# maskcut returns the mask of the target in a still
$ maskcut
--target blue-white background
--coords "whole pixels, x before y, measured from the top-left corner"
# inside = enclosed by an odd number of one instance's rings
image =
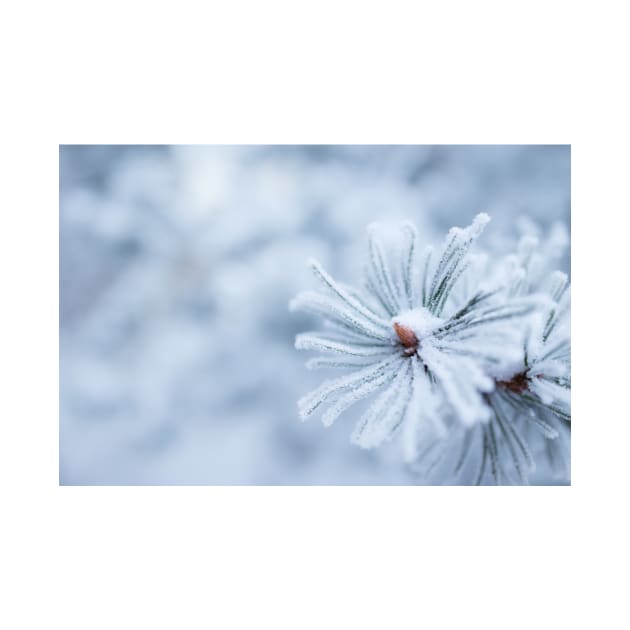
[[[478,211],[488,212],[493,219],[480,244],[500,248],[507,234],[514,236],[519,217],[526,214],[544,227],[570,218],[570,152],[568,147],[513,146],[359,147],[151,147],[69,146],[60,148],[60,479],[62,484],[156,484],[179,483],[253,484],[397,484],[414,482],[401,465],[397,443],[375,452],[365,452],[347,443],[354,418],[352,411],[327,430],[314,418],[303,424],[297,419],[296,400],[325,376],[302,367],[306,356],[293,350],[293,335],[314,325],[310,317],[288,313],[287,302],[299,290],[316,286],[304,262],[314,255],[340,280],[359,282],[367,223],[411,218],[428,240],[439,240],[451,225],[466,225]]]

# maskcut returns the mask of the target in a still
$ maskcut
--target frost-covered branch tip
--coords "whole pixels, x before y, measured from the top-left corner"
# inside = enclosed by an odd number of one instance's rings
[[[558,468],[565,455],[570,413],[570,341],[567,322],[570,309],[568,281],[565,274],[544,272],[545,256],[538,253],[537,241],[526,236],[515,255],[491,265],[487,256],[472,260],[470,249],[490,220],[487,214],[479,214],[467,228],[451,228],[441,248],[422,247],[417,229],[409,221],[400,225],[398,241],[386,244],[379,224],[369,225],[365,289],[350,288],[335,281],[316,260],[308,261],[322,289],[301,293],[289,303],[292,310],[306,310],[327,320],[329,330],[298,335],[295,348],[321,352],[307,363],[310,368],[330,367],[353,370],[348,374],[328,381],[298,402],[302,419],[325,407],[322,419],[327,427],[357,402],[378,393],[356,424],[350,440],[363,448],[377,447],[403,429],[406,458],[426,480],[439,472],[442,483],[463,475],[470,481],[482,482],[489,476],[497,482],[509,480],[525,483],[535,459],[528,444],[530,427],[541,433],[548,456]]]

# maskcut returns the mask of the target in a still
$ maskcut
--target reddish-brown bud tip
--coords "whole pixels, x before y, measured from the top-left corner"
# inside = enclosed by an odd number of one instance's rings
[[[496,382],[497,386],[501,387],[515,393],[522,393],[529,389],[529,378],[526,372],[522,372],[515,375],[510,380],[504,381],[500,380]]]
[[[407,348],[417,348],[418,344],[418,340],[414,332],[409,328],[398,323],[394,323],[393,327],[403,346]]]

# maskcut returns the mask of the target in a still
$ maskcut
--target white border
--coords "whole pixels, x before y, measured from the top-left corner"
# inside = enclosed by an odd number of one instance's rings
[[[446,628],[628,627],[628,613],[622,599],[628,560],[626,500],[627,414],[618,393],[624,391],[626,335],[619,330],[625,316],[625,266],[628,159],[627,34],[618,3],[602,2],[584,9],[569,2],[317,2],[234,2],[221,11],[200,2],[34,3],[3,9],[1,43],[5,68],[3,120],[8,140],[3,146],[3,305],[2,568],[4,583],[0,625],[7,628],[337,628],[407,627]],[[70,142],[169,142],[573,143],[574,390],[576,423],[573,442],[573,488],[59,488],[57,484],[57,144]]]

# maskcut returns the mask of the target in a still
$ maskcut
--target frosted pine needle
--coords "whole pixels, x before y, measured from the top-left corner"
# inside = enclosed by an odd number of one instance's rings
[[[324,290],[300,293],[291,303],[290,308],[309,311],[323,317],[329,326],[327,330],[298,335],[295,348],[319,351],[323,355],[310,360],[307,365],[312,368],[335,367],[354,370],[349,374],[330,380],[300,400],[298,406],[302,420],[326,406],[321,420],[328,426],[354,404],[381,391],[358,421],[351,440],[363,448],[376,447],[391,437],[401,425],[422,426],[428,423],[442,436],[446,427],[442,416],[456,418],[462,427],[472,427],[490,421],[493,411],[486,398],[497,386],[493,375],[509,369],[521,356],[528,319],[537,303],[527,295],[508,296],[504,287],[490,289],[479,284],[470,291],[454,291],[463,276],[468,273],[470,261],[469,250],[490,219],[486,214],[479,214],[468,228],[451,228],[441,248],[422,248],[417,231],[411,223],[401,224],[399,241],[394,248],[386,248],[378,224],[368,227],[368,258],[365,290],[349,288],[337,282],[314,259],[309,263]],[[405,433],[414,435],[409,427]]]

